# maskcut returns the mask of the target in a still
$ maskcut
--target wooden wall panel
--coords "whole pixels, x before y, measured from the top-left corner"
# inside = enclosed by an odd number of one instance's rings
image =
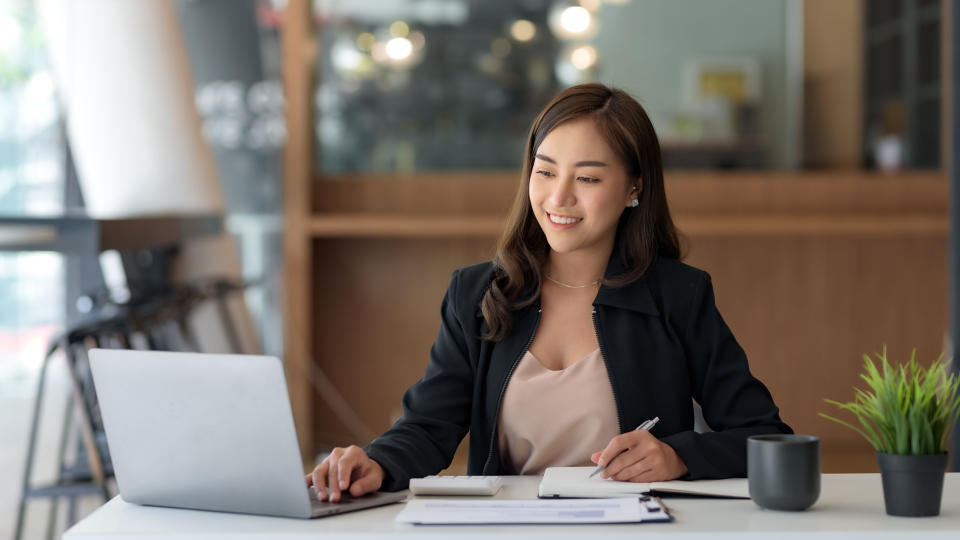
[[[919,358],[927,363],[940,354],[947,325],[947,262],[946,237],[891,238],[763,238],[691,239],[692,247],[687,262],[713,274],[718,306],[749,358],[753,373],[767,384],[780,407],[783,418],[798,432],[822,437],[826,468],[833,470],[874,470],[870,445],[851,430],[819,417],[820,412],[851,419],[823,401],[826,396],[843,402],[853,399],[853,386],[861,386],[862,354],[878,352],[886,343],[890,360],[905,361],[915,346]],[[861,452],[861,460],[839,466],[832,455]]]
[[[519,173],[498,171],[450,172],[425,172],[413,177],[399,177],[387,179],[373,175],[352,175],[339,177],[335,179],[320,179],[315,182],[313,205],[315,213],[451,215],[505,214],[510,209],[519,179]]]
[[[399,415],[402,392],[421,377],[426,366],[430,347],[436,337],[440,322],[441,302],[453,269],[493,258],[493,239],[398,240],[394,239],[324,240],[314,243],[314,289],[316,310],[313,343],[317,363],[369,427],[376,434],[386,430]],[[349,430],[336,419],[328,405],[318,396],[315,409],[317,443],[321,446],[364,443],[349,438]]]
[[[693,217],[744,215],[844,215],[839,213],[854,212],[858,215],[946,214],[946,173],[909,171],[891,175],[867,174],[854,170],[806,172],[745,171],[723,172],[670,171],[665,172],[665,185],[671,210],[675,216]],[[456,216],[467,218],[479,216],[503,216],[510,209],[519,180],[516,174],[509,172],[481,173],[426,173],[414,179],[387,179],[363,176],[315,180],[313,192],[314,216],[329,214],[363,216],[373,215]]]

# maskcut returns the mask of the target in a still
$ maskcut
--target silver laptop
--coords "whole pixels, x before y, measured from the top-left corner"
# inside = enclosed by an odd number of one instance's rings
[[[120,494],[125,501],[145,505],[304,518],[320,517],[402,501],[407,493],[378,493],[334,503],[318,501],[315,490],[306,486],[282,364],[276,357],[95,349],[90,352],[90,364]]]

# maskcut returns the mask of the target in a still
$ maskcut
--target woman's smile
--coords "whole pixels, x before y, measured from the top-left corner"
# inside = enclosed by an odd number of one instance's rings
[[[570,228],[578,224],[583,221],[583,217],[576,217],[567,215],[551,213],[552,212],[545,212],[549,218],[549,222],[558,230],[562,230]]]

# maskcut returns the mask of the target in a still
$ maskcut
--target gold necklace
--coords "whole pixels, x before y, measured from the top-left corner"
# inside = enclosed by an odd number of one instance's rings
[[[563,287],[573,289],[579,289],[598,285],[602,282],[599,279],[590,283],[583,285],[571,285],[557,280],[553,278],[548,274],[544,274],[545,277],[552,282]]]

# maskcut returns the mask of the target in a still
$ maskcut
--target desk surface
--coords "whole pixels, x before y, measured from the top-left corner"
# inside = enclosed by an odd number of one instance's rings
[[[677,498],[664,499],[675,517],[675,522],[620,525],[535,526],[417,526],[393,523],[395,516],[404,506],[399,504],[315,520],[303,520],[148,507],[128,504],[116,497],[65,533],[64,539],[109,538],[113,540],[128,538],[200,538],[213,534],[254,538],[310,536],[327,539],[382,538],[400,536],[407,538],[531,538],[554,539],[560,537],[590,538],[595,536],[636,538],[641,532],[645,539],[776,537],[847,539],[858,538],[903,538],[910,534],[927,538],[960,538],[960,473],[947,473],[940,516],[933,518],[898,518],[885,515],[879,474],[823,474],[821,497],[807,512],[782,512],[759,509],[751,500],[691,499]],[[539,477],[505,477],[498,498],[535,498]]]

